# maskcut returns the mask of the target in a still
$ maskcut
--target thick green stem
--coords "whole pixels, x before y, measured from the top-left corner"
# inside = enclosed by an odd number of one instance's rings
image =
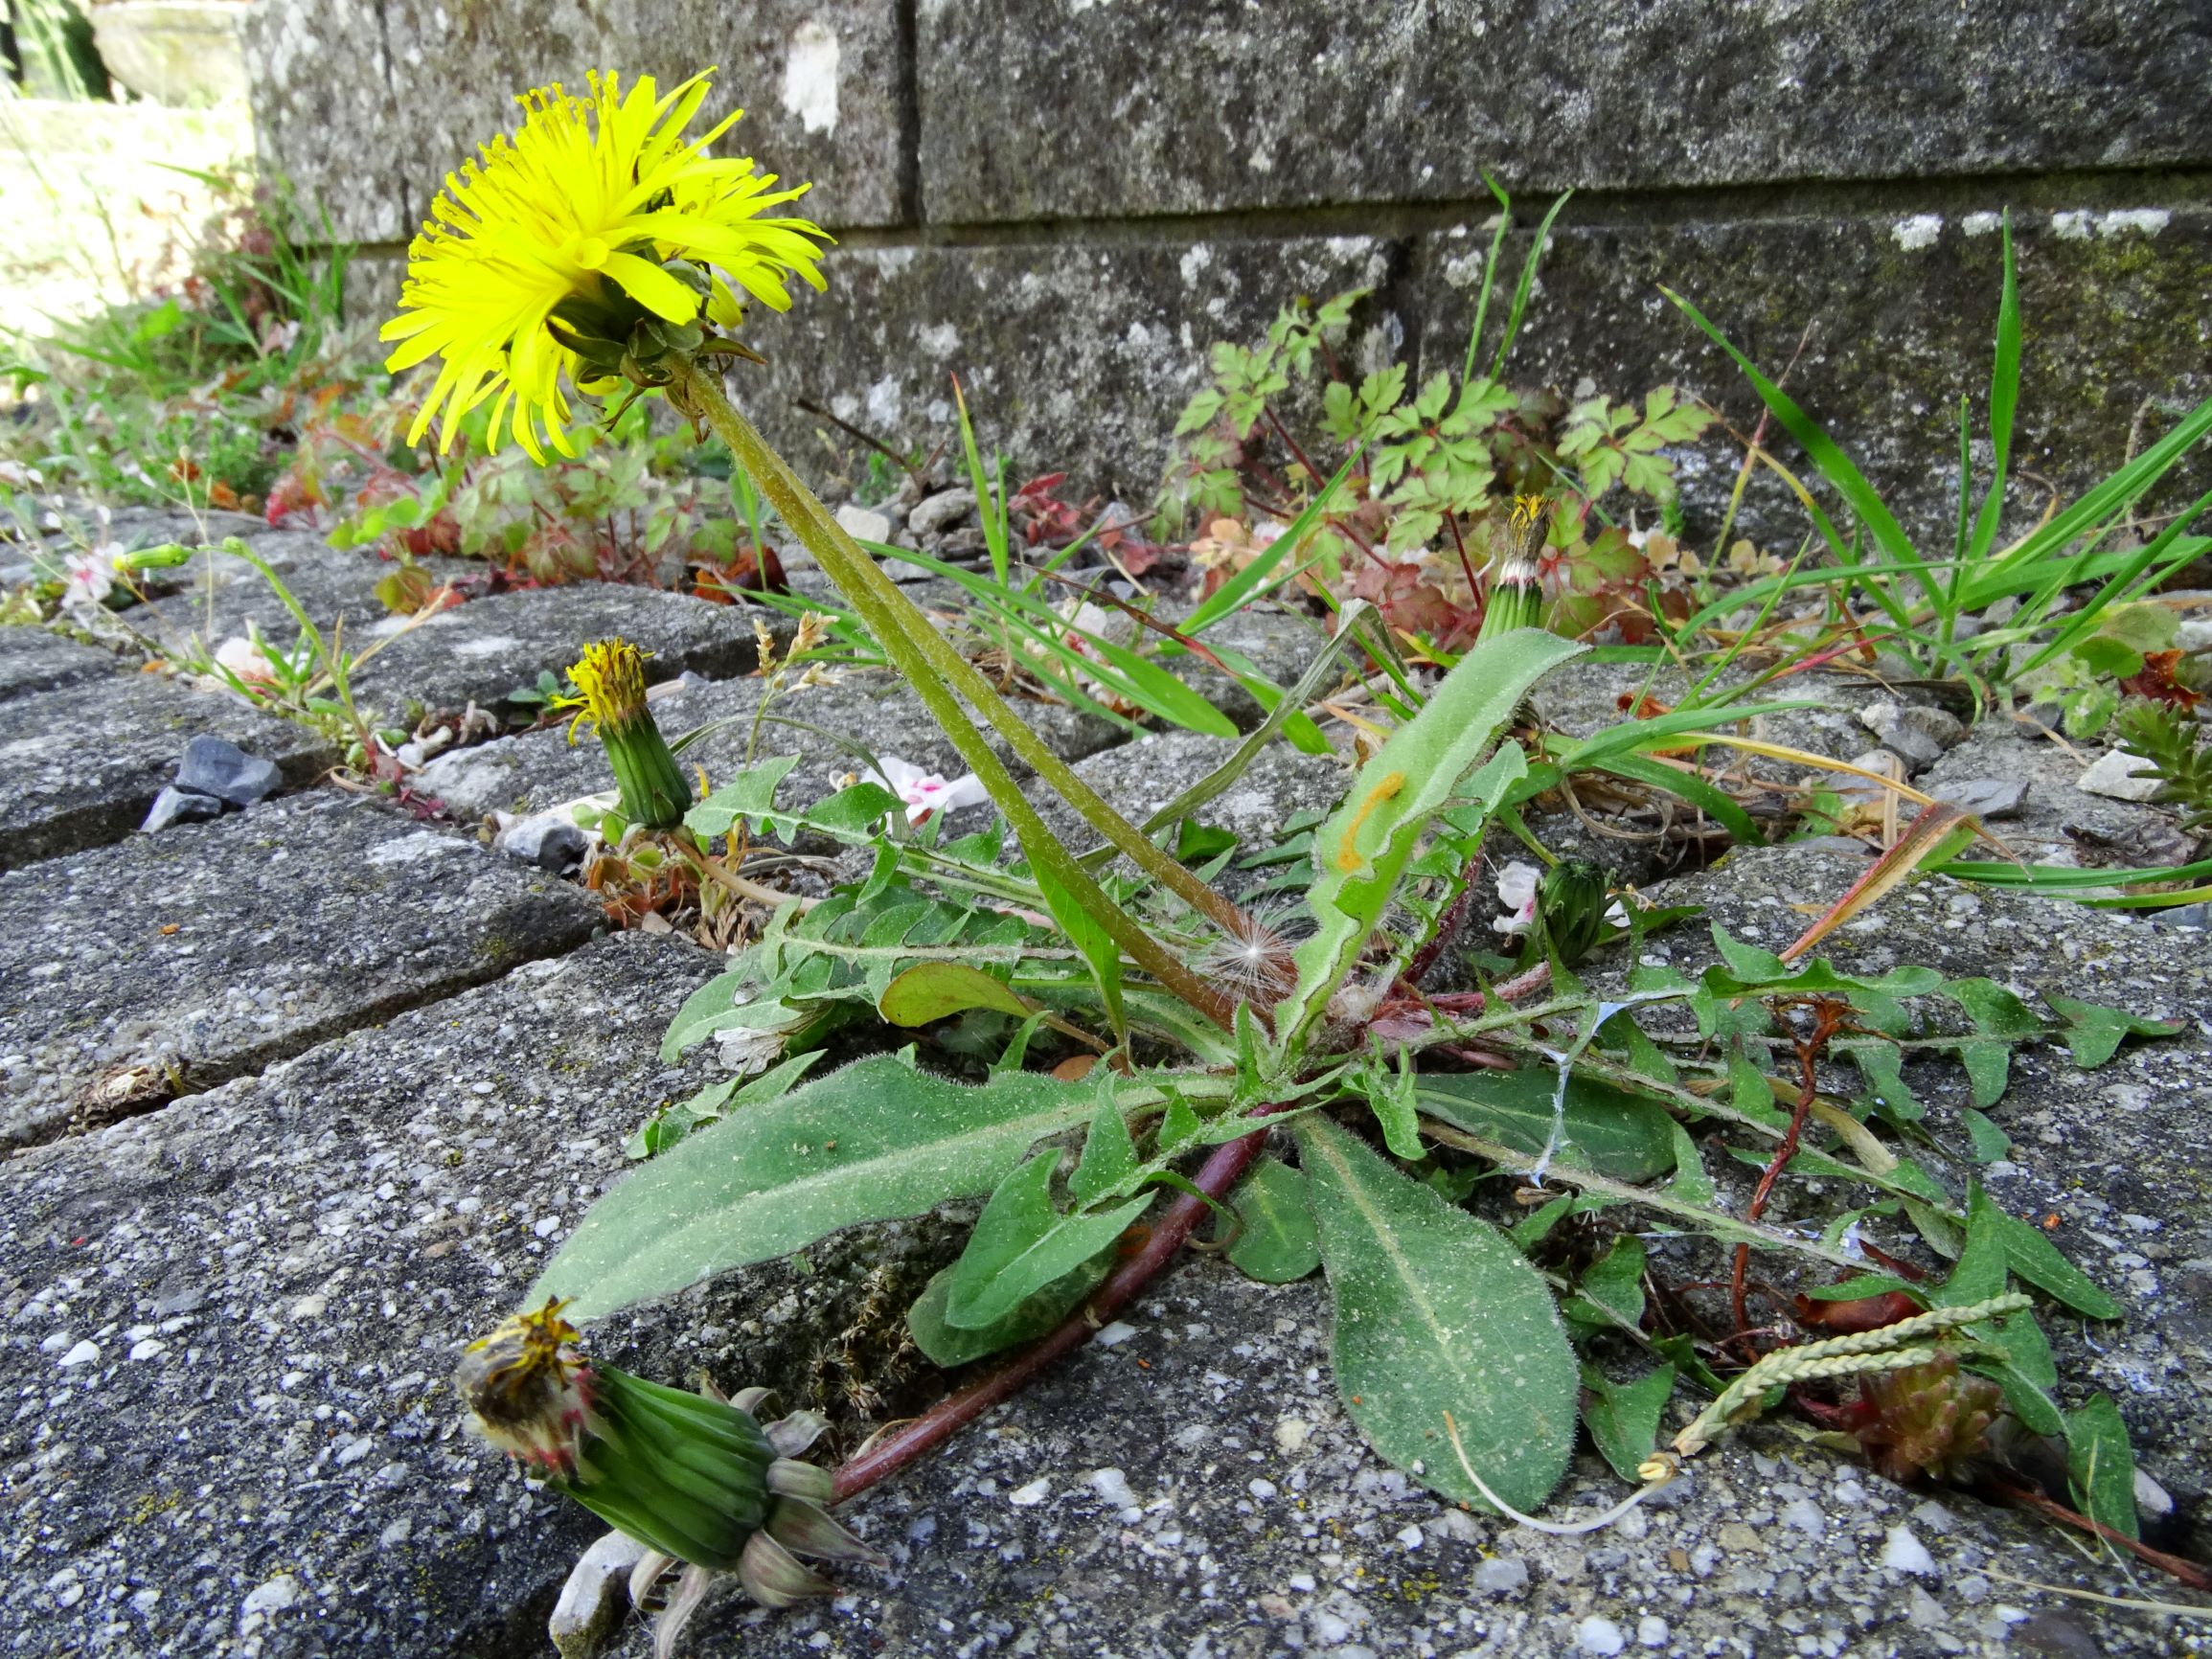
[[[997,728],[1014,753],[1098,830],[1160,882],[1228,928],[1243,919],[1234,907],[1162,852],[1091,789],[1018,718],[978,670],[946,641],[729,401],[713,371],[688,365],[677,368],[672,389],[681,406],[702,418],[729,446],[737,462],[842,592],[1018,835],[1025,852],[1102,925],[1126,956],[1179,997],[1227,1029],[1234,1006],[1191,971],[1114,901],[1055,837],[960,702],[963,697]]]

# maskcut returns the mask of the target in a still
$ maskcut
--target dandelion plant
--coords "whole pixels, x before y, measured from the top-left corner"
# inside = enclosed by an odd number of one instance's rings
[[[784,309],[794,279],[820,288],[824,233],[780,210],[805,191],[709,150],[730,123],[687,136],[711,86],[703,74],[671,90],[604,73],[582,98],[554,85],[524,97],[522,125],[450,177],[411,254],[392,368],[441,359],[415,431],[490,403],[490,442],[559,454],[587,406],[656,393],[726,442],[741,469],[831,577],[1020,841],[1013,861],[996,831],[945,845],[874,780],[805,809],[776,803],[789,759],[767,760],[696,803],[650,725],[635,651],[603,642],[578,667],[584,712],[607,740],[634,834],[661,833],[709,879],[702,848],[740,830],[821,835],[868,852],[871,875],[814,904],[792,900],[673,1016],[664,1054],[733,1034],[750,1071],[667,1113],[635,1146],[649,1160],[598,1202],[532,1288],[538,1313],[502,1327],[462,1368],[471,1407],[527,1464],[644,1542],[704,1572],[735,1569],[769,1602],[817,1586],[788,1550],[853,1553],[820,1511],[922,1455],[1113,1318],[1217,1211],[1257,1232],[1295,1216],[1336,1313],[1331,1357],[1348,1416],[1376,1451],[1449,1499],[1514,1512],[1544,1503],[1565,1471],[1579,1422],[1629,1479],[1653,1464],[1660,1413],[1677,1384],[1718,1395],[1777,1345],[1734,1301],[1723,1342],[1648,1329],[1642,1236],[1600,1211],[1652,1210],[1697,1249],[1759,1247],[1817,1275],[1858,1272],[1863,1233],[1884,1233],[1887,1263],[1926,1239],[1954,1267],[1876,1282],[1909,1309],[1947,1307],[1946,1348],[2037,1435],[2076,1432],[2049,1399],[2050,1358],[2015,1279],[2093,1319],[2119,1307],[1987,1194],[1921,1121],[1900,1061],[1956,1054],[1980,1107],[2002,1094],[2009,1045],[2051,1040],[2089,1064],[2158,1028],[2057,996],[2043,1014],[2002,987],[1904,966],[1871,978],[1713,936],[1722,961],[1697,978],[1643,966],[1603,997],[1568,971],[1654,921],[1592,866],[1562,866],[1535,895],[1542,960],[1474,990],[1429,985],[1482,866],[1487,832],[1571,762],[1528,755],[1513,733],[1532,686],[1584,648],[1531,625],[1551,500],[1523,496],[1481,638],[1429,684],[1395,676],[1402,699],[1337,807],[1266,865],[1296,923],[1231,897],[1179,860],[1174,820],[1133,825],[1060,761],[854,541],[731,400],[746,298]],[[869,1446],[827,1482],[765,1460],[776,1430],[587,1365],[567,1327],[865,1222],[916,1215],[961,1197],[984,1200],[967,1247],[907,1314],[918,1346],[952,1364],[1011,1353],[999,1368]],[[977,1013],[1010,1032],[979,1083],[920,1067],[910,1047],[806,1078],[825,1031],[850,1018],[918,1030]],[[1775,1182],[1810,1174],[1859,1202],[1824,1230],[1782,1228],[1761,1217]],[[1572,746],[1585,763],[1688,732],[1701,711]],[[1471,1197],[1488,1177],[1521,1181],[1535,1208],[1508,1230]],[[1058,794],[1097,845],[1066,846],[1031,798]],[[1065,1038],[1104,1063],[1039,1070],[1030,1045]],[[1762,1172],[1751,1201],[1706,1171],[1712,1150]],[[1617,1385],[1589,1357],[1616,1337],[1645,1375]],[[1857,1076],[1868,1096],[1855,1114],[1824,1099]],[[1547,1241],[1576,1216],[1588,1249],[1561,1254]],[[1282,729],[1302,690],[1239,753]]]

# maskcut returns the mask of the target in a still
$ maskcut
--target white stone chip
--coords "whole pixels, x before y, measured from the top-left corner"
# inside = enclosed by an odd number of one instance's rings
[[[2133,776],[2136,768],[2145,766],[2148,762],[2125,750],[2115,748],[2099,759],[2081,774],[2076,785],[2081,791],[2119,800],[2147,803],[2161,786],[2161,781],[2154,775]]]
[[[1576,1627],[1577,1646],[1582,1652],[1603,1656],[1618,1655],[1625,1650],[1627,1639],[1619,1626],[1611,1620],[1599,1616],[1591,1616],[1581,1621]]]
[[[882,543],[888,542],[893,527],[887,515],[849,503],[838,508],[834,515],[836,523],[856,540]]]
[[[262,1583],[245,1597],[240,1609],[241,1619],[258,1614],[264,1614],[288,1608],[297,1602],[302,1593],[302,1587],[297,1578],[289,1574],[281,1574]]]
[[[1023,1508],[1034,1507],[1043,1502],[1050,1493],[1050,1480],[1045,1477],[1040,1477],[1008,1493],[1008,1501],[1012,1506]]]
[[[101,1356],[100,1349],[91,1340],[81,1340],[75,1344],[58,1361],[60,1367],[66,1369],[98,1362]]]
[[[1888,1529],[1881,1559],[1881,1565],[1889,1570],[1927,1577],[1933,1577],[1937,1570],[1935,1559],[1908,1527],[1899,1526]]]

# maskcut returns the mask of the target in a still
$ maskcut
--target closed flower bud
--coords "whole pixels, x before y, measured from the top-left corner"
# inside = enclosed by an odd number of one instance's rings
[[[1549,499],[1536,494],[1516,497],[1509,525],[1510,544],[1493,569],[1478,643],[1516,629],[1540,625],[1542,601],[1539,559],[1546,544],[1554,509]]]
[[[1572,967],[1587,957],[1608,924],[1608,898],[1607,872],[1597,864],[1584,859],[1564,859],[1546,873],[1538,897],[1538,912],[1546,937],[1562,966]]]

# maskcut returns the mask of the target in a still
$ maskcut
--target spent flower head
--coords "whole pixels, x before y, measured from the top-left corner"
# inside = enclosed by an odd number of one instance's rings
[[[881,1560],[828,1514],[835,1485],[828,1471],[800,1460],[826,1424],[809,1412],[764,1423],[754,1415],[766,1391],[747,1390],[734,1400],[666,1387],[589,1358],[578,1350],[579,1331],[560,1317],[563,1303],[551,1300],[537,1310],[513,1316],[467,1350],[454,1376],[476,1432],[515,1458],[528,1470],[658,1554],[712,1571],[738,1573],[754,1599],[773,1607],[828,1591],[831,1585],[797,1558]]]
[[[554,699],[556,707],[578,710],[569,726],[572,743],[579,727],[588,724],[596,730],[607,754],[621,794],[622,813],[630,823],[656,830],[673,829],[693,803],[690,787],[648,707],[643,653],[636,646],[618,638],[589,643],[568,673],[580,694]]]
[[[409,435],[418,443],[439,414],[445,416],[441,447],[450,443],[458,418],[490,399],[490,445],[513,438],[538,461],[547,447],[570,453],[571,394],[664,383],[669,354],[733,349],[708,335],[742,320],[740,291],[778,310],[789,307],[789,275],[823,288],[818,263],[827,234],[810,220],[768,214],[810,187],[782,188],[747,157],[713,158],[708,149],[739,118],[740,111],[696,138],[685,134],[710,88],[710,70],[663,94],[650,75],[627,84],[610,71],[591,73],[587,98],[555,84],[521,95],[524,122],[449,175],[411,250],[399,314],[383,326],[394,372],[441,356],[444,360]]]

